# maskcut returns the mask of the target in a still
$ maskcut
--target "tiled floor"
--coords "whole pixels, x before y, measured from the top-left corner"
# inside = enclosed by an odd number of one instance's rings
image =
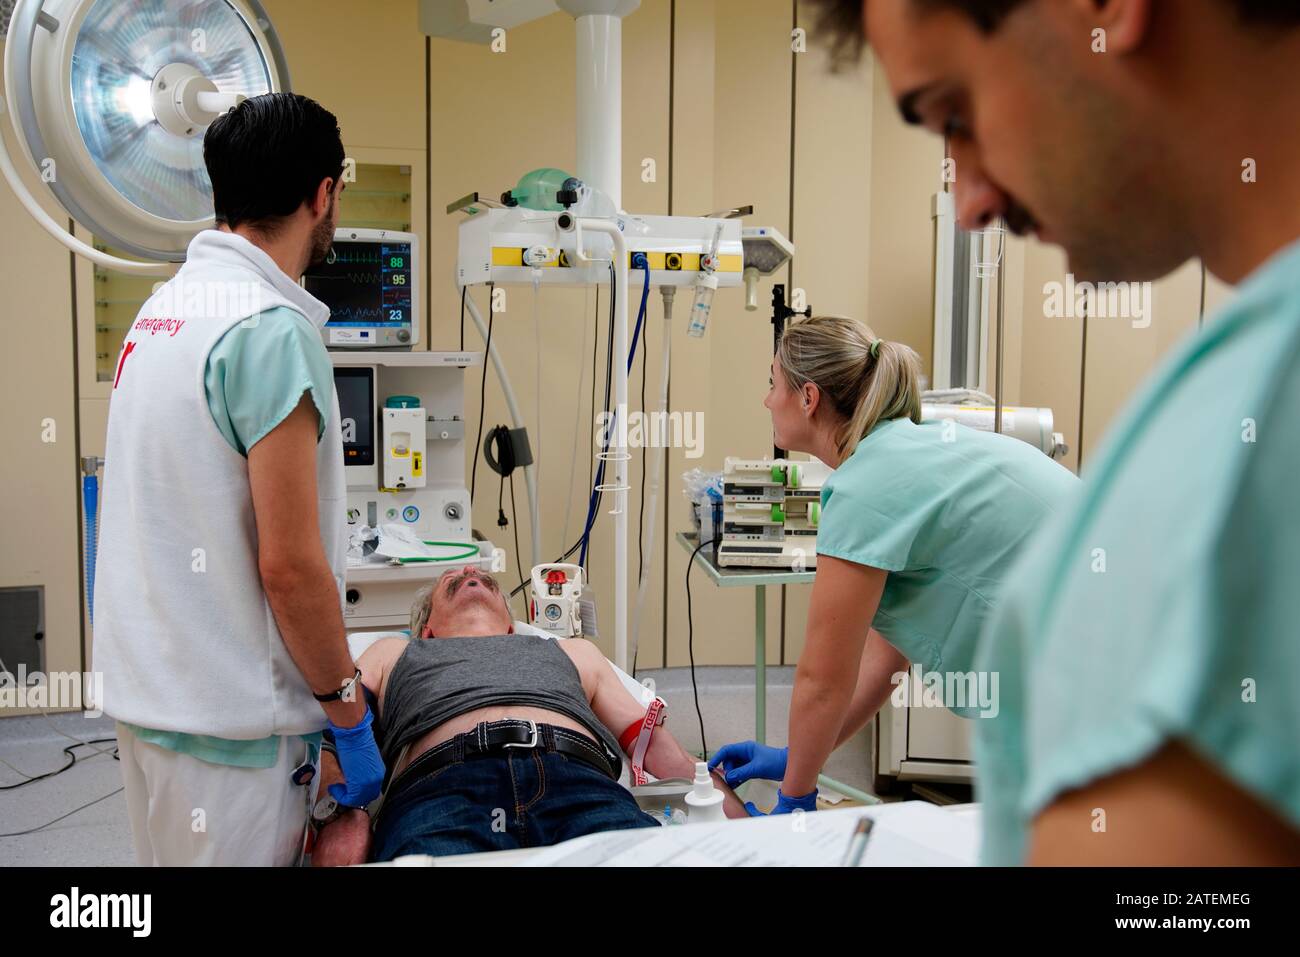
[[[62,865],[66,866],[131,865],[134,859],[118,764],[111,755],[112,745],[97,746],[109,753],[98,754],[86,747],[77,748],[78,762],[62,775],[0,792],[0,835],[53,824],[18,837],[0,837],[0,865]],[[74,714],[0,719],[0,758],[28,776],[55,770],[67,761],[61,748],[74,744],[66,735],[84,740],[114,736],[113,722],[107,718],[90,719]],[[706,738],[712,752],[725,743],[754,737],[753,668],[712,666],[697,668]],[[700,743],[699,723],[695,712],[689,668],[642,672],[638,678],[654,677],[658,692],[670,703],[668,726],[688,750],[698,751]],[[833,755],[825,772],[847,784],[870,791],[870,736],[862,732]],[[768,743],[785,744],[793,667],[768,668]],[[0,787],[22,781],[18,773],[0,763]],[[757,794],[752,795],[761,804],[767,803]]]

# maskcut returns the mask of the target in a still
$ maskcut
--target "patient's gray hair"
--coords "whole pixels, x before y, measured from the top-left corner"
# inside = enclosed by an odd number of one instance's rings
[[[410,616],[410,630],[412,638],[417,639],[422,637],[429,618],[431,605],[431,598],[441,579],[441,577],[433,582],[424,586],[417,591],[411,607]]]

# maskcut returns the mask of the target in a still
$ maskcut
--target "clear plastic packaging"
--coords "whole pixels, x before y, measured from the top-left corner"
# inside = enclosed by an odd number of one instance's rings
[[[703,535],[702,540],[710,540],[713,536],[713,504],[722,504],[722,473],[715,471],[707,471],[699,468],[695,468],[682,473],[683,493],[688,502],[690,526],[688,530],[698,536]]]

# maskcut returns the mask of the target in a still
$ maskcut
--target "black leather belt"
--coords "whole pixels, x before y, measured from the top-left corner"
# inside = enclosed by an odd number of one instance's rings
[[[507,719],[480,723],[472,730],[459,734],[426,751],[408,765],[390,785],[385,803],[392,800],[409,785],[448,765],[472,756],[503,756],[516,749],[538,749],[548,752],[557,752],[587,763],[616,782],[618,778],[617,767],[604,748],[588,737],[571,729],[530,720]]]

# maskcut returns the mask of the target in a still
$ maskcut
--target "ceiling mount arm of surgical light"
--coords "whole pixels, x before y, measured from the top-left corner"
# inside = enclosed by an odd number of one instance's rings
[[[58,223],[40,204],[23,182],[9,152],[3,130],[4,117],[10,113],[5,97],[0,95],[0,171],[27,212],[56,240],[73,252],[101,266],[137,275],[160,276],[171,274],[173,264],[141,262],[123,259],[100,251],[81,240]],[[37,28],[42,28],[52,33],[60,28],[60,22],[42,10],[39,3],[19,4],[14,13],[6,43],[5,57],[6,71],[6,92],[12,95],[14,88],[9,63],[15,49],[29,51]],[[12,116],[14,131],[20,136],[19,117]],[[23,62],[31,63],[28,56]]]
[[[57,241],[73,252],[100,266],[136,275],[155,276],[169,276],[175,263],[153,263],[128,260],[102,252],[78,238],[59,224],[39,203],[26,187],[13,163],[5,142],[2,129],[0,131],[0,171],[23,206],[38,224]],[[8,112],[4,98],[0,96],[0,121]]]
[[[164,129],[177,136],[193,136],[200,130],[204,130],[223,113],[235,107],[248,98],[244,93],[222,93],[215,83],[190,64],[175,62],[164,67],[153,79],[150,97],[155,118]]]

